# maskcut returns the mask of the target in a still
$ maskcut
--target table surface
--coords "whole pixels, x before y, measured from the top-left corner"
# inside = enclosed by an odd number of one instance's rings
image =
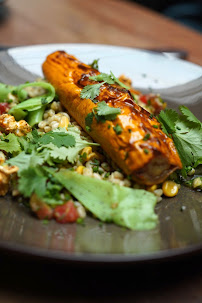
[[[0,45],[9,46],[54,43],[92,43],[118,45],[149,49],[158,48],[181,49],[188,52],[188,60],[201,65],[202,59],[202,38],[201,34],[174,22],[158,14],[131,2],[114,0],[104,0],[100,1],[88,0],[37,0],[33,1],[23,0],[7,0],[5,4],[7,16],[4,21],[0,23]],[[148,266],[140,268],[128,267],[123,269],[115,268],[96,268],[92,269],[84,268],[70,268],[55,264],[36,264],[32,262],[10,258],[0,254],[0,265],[1,269],[0,282],[0,303],[47,302],[74,302],[82,303],[89,302],[131,302],[146,303],[175,302],[179,303],[202,302],[202,269],[200,257],[171,264],[161,264],[157,266]]]
[[[188,53],[188,60],[201,65],[202,59],[202,36],[200,33],[176,23],[156,13],[142,7],[133,2],[116,0],[112,1],[108,0],[97,1],[93,0],[62,0],[58,1],[52,0],[37,0],[33,1],[21,0],[5,0],[8,10],[8,18],[0,27],[0,44],[9,45],[23,45],[53,43],[87,43],[110,44],[141,48],[177,48],[186,50]]]

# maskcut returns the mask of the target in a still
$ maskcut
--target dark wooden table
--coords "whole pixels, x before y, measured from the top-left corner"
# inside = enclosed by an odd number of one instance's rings
[[[162,303],[183,303],[202,302],[202,272],[201,257],[197,256],[183,260],[177,260],[173,263],[149,264],[145,266],[105,267],[92,268],[86,267],[71,267],[64,264],[52,264],[31,260],[18,259],[14,256],[6,256],[0,252],[0,303],[29,303],[43,302],[52,303],[73,302],[82,303],[91,302]],[[188,60],[201,65],[202,59],[202,36],[196,32],[172,21],[158,14],[131,2],[114,0],[104,0],[100,1],[90,0],[36,0],[32,1],[26,0],[7,0],[5,3],[7,16],[0,24],[0,45],[9,46],[54,43],[90,43],[109,44],[151,49],[156,48],[182,49],[188,52]]]
[[[36,0],[32,1],[24,0],[7,0],[6,3],[9,11],[7,20],[0,26],[0,44],[9,45],[23,45],[53,43],[94,43],[109,44],[143,48],[179,48],[188,51],[188,60],[201,65],[202,61],[202,36],[201,34],[174,22],[156,13],[142,7],[136,4],[132,1],[106,0],[99,1],[93,0]]]

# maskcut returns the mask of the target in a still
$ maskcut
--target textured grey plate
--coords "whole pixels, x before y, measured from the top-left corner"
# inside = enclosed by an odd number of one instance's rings
[[[17,254],[44,258],[48,260],[58,260],[68,262],[99,264],[104,262],[110,264],[115,263],[119,264],[123,263],[136,264],[140,262],[152,262],[156,260],[166,260],[177,256],[181,257],[202,250],[202,196],[200,192],[195,192],[187,188],[181,188],[179,195],[173,199],[165,198],[156,207],[156,211],[159,216],[159,223],[156,229],[149,231],[130,231],[111,224],[100,224],[96,219],[88,217],[83,225],[74,224],[60,225],[54,221],[44,224],[31,215],[27,209],[13,200],[9,197],[0,198],[0,249]],[[33,80],[38,76],[42,76],[41,65],[47,54],[55,50],[65,50],[75,55],[87,63],[96,58],[100,58],[100,70],[105,71],[111,70],[117,75],[124,74],[132,78],[134,83],[143,90],[161,91],[165,93],[166,99],[172,101],[175,105],[184,103],[195,110],[196,115],[200,118],[202,93],[200,89],[202,82],[202,71],[201,67],[176,59],[170,59],[164,56],[127,48],[99,45],[59,44],[61,45],[47,45],[17,48],[6,51],[0,52],[0,82],[11,84],[18,84]],[[156,71],[151,72],[156,65]]]

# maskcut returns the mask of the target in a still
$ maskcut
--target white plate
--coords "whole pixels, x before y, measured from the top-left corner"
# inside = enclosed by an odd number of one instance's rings
[[[86,63],[90,63],[95,59],[99,59],[99,70],[102,72],[110,72],[111,69],[117,77],[123,74],[131,79],[135,88],[142,90],[144,92],[148,92],[152,91],[156,93],[160,93],[163,99],[169,102],[172,107],[176,108],[181,104],[187,105],[200,119],[202,112],[198,111],[199,105],[202,100],[202,67],[179,59],[168,57],[162,54],[124,47],[106,45],[84,44],[49,44],[47,45],[40,45],[12,48],[8,50],[2,59],[0,65],[0,82],[7,82],[10,80],[11,84],[19,84],[23,79],[32,80],[38,76],[43,77],[41,66],[47,55],[57,50],[63,50],[78,57],[82,61]],[[12,72],[13,76],[8,79],[8,72]]]
[[[68,262],[103,263],[124,262],[132,264],[155,260],[172,258],[176,256],[189,255],[194,252],[202,251],[202,198],[201,193],[192,191],[187,188],[182,188],[177,196],[170,200],[164,198],[156,207],[160,222],[159,226],[154,230],[137,232],[123,229],[113,224],[105,224],[101,227],[96,219],[87,217],[85,226],[74,224],[61,225],[52,220],[48,225],[44,225],[25,209],[7,197],[0,197],[0,249],[21,254],[53,260],[58,259]],[[54,45],[39,45],[15,48],[0,52],[0,82],[11,84],[18,84],[34,80],[39,76],[43,76],[41,66],[47,55],[55,50],[64,50],[76,56],[85,63],[90,63],[95,59],[99,58],[100,71],[105,72],[112,70],[116,76],[123,74],[131,78],[135,87],[145,91],[152,90],[160,92],[176,106],[182,103],[190,105],[200,119],[201,105],[202,67],[177,59],[172,59],[162,55],[134,49],[113,46],[81,44],[56,44]],[[183,213],[182,206],[186,209]]]

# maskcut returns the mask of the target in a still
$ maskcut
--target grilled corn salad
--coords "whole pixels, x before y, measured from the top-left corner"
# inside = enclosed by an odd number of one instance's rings
[[[170,197],[175,197],[180,189],[180,184],[183,183],[193,189],[202,190],[202,177],[194,177],[196,165],[201,164],[201,152],[197,158],[198,164],[192,161],[184,166],[182,171],[173,172],[162,184],[148,186],[139,184],[131,179],[131,175],[125,175],[109,158],[102,149],[77,123],[62,107],[53,87],[43,79],[39,79],[35,82],[22,84],[16,87],[10,85],[0,84],[0,129],[1,133],[0,150],[0,196],[10,193],[24,203],[40,219],[55,219],[58,223],[77,222],[83,222],[87,213],[104,222],[111,222],[134,230],[154,228],[159,223],[155,210],[156,203],[161,201],[163,196]],[[158,116],[164,131],[171,134],[163,123],[164,115],[169,115],[164,110],[166,105],[157,94],[144,95],[131,88],[135,101],[153,115]],[[131,81],[124,76],[119,77],[119,81],[131,86]],[[200,122],[195,118],[193,125],[198,123],[197,130]],[[201,137],[201,128],[199,136]]]

